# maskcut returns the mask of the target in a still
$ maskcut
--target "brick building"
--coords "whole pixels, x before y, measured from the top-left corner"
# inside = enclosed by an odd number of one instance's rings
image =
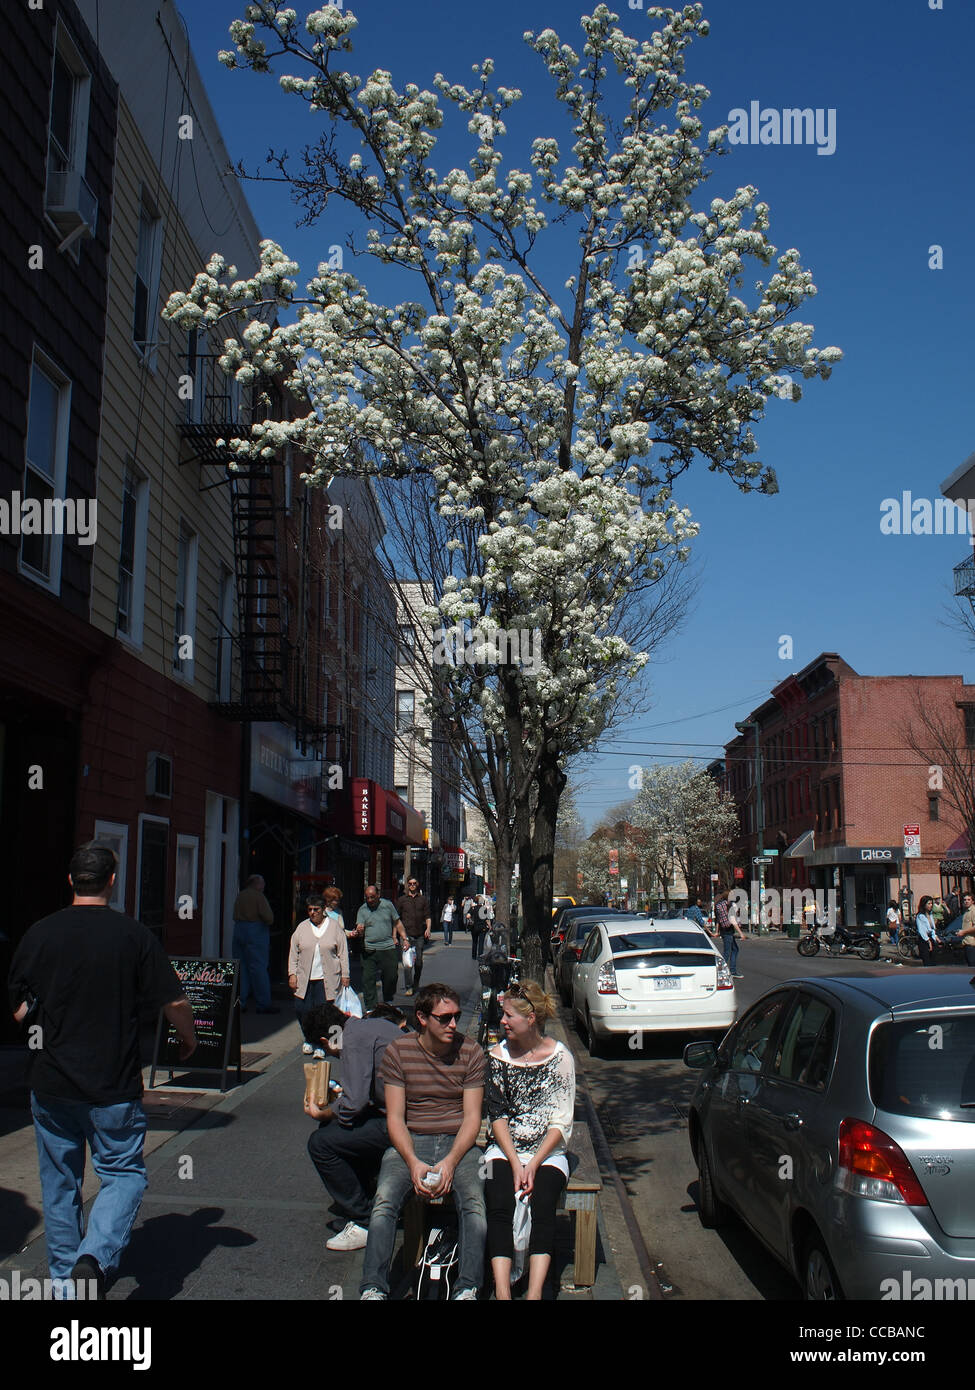
[[[747,882],[758,876],[752,865],[761,826],[764,849],[779,851],[766,871],[766,888],[836,890],[844,924],[870,924],[882,918],[888,899],[900,896],[909,878],[913,909],[922,894],[941,892],[940,862],[964,829],[931,768],[940,761],[933,747],[922,756],[911,747],[928,742],[917,705],[957,731],[958,747],[975,747],[975,685],[967,685],[961,676],[861,676],[836,653],[823,653],[801,670],[782,681],[743,724],[757,725],[761,764],[761,804],[756,800],[755,729],[751,726],[725,747],[725,782],[739,806],[742,834],[736,853]],[[903,831],[906,824],[919,825],[922,856],[905,862]]]

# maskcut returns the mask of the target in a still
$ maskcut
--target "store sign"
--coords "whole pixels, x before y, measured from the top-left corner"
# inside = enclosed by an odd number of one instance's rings
[[[890,861],[893,857],[893,852],[889,849],[860,849],[860,861]]]
[[[443,863],[445,872],[456,873],[465,873],[465,853],[462,849],[453,851],[444,849],[443,854]]]
[[[294,731],[284,724],[269,722],[251,724],[250,790],[280,805],[313,817],[319,814],[322,794],[321,764],[319,760],[305,757],[295,745]]]
[[[368,779],[356,779],[353,788],[353,812],[354,824],[356,833],[366,835],[371,834],[372,822],[372,803],[370,785]]]

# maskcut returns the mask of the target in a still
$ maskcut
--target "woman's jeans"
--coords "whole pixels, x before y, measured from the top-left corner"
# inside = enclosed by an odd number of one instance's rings
[[[733,932],[721,932],[722,953],[732,975],[736,975],[739,948],[737,935]]]
[[[413,1187],[409,1169],[397,1150],[391,1147],[384,1156],[369,1224],[369,1231],[359,1292],[372,1288],[389,1294],[389,1267],[394,1250],[398,1217]],[[473,1146],[461,1159],[454,1172],[451,1191],[459,1219],[459,1272],[454,1294],[469,1289],[478,1290],[482,1284],[487,1226],[480,1150]],[[453,1147],[457,1135],[410,1135],[417,1159],[434,1169]]]

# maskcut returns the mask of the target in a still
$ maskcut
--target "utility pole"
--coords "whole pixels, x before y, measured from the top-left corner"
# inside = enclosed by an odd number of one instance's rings
[[[759,887],[758,930],[759,934],[764,934],[764,884],[765,866],[763,861],[764,851],[764,822],[762,788],[762,766],[759,734],[761,729],[757,720],[735,722],[736,730],[743,734],[747,729],[753,729],[755,737],[755,754],[754,758],[755,772],[757,848],[757,857],[762,861],[758,864],[759,878]]]

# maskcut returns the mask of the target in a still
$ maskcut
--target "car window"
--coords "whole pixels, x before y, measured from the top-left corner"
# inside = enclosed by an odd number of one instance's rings
[[[594,918],[584,919],[572,924],[571,939],[575,945],[585,940],[593,926]]]
[[[610,925],[609,932],[611,945],[614,955],[638,951],[648,952],[657,950],[696,949],[706,946],[709,950],[713,950],[713,942],[700,930],[636,930],[625,932],[619,932]]]
[[[871,1037],[869,1061],[869,1081],[871,1097],[879,1109],[898,1114],[933,1119],[975,1122],[975,1013],[927,1015],[923,1018],[901,1019],[876,1027]]]
[[[730,1065],[733,1070],[756,1072],[761,1070],[770,1039],[781,1014],[782,1008],[789,995],[777,994],[759,1003],[742,1022],[733,1041]]]
[[[835,1012],[824,1000],[806,993],[800,993],[794,1002],[780,1032],[770,1073],[780,1079],[820,1090],[825,1088],[835,1050],[836,1028]]]
[[[589,963],[595,960],[600,951],[600,930],[597,928],[592,931],[590,936],[586,943],[580,958],[581,962]]]

